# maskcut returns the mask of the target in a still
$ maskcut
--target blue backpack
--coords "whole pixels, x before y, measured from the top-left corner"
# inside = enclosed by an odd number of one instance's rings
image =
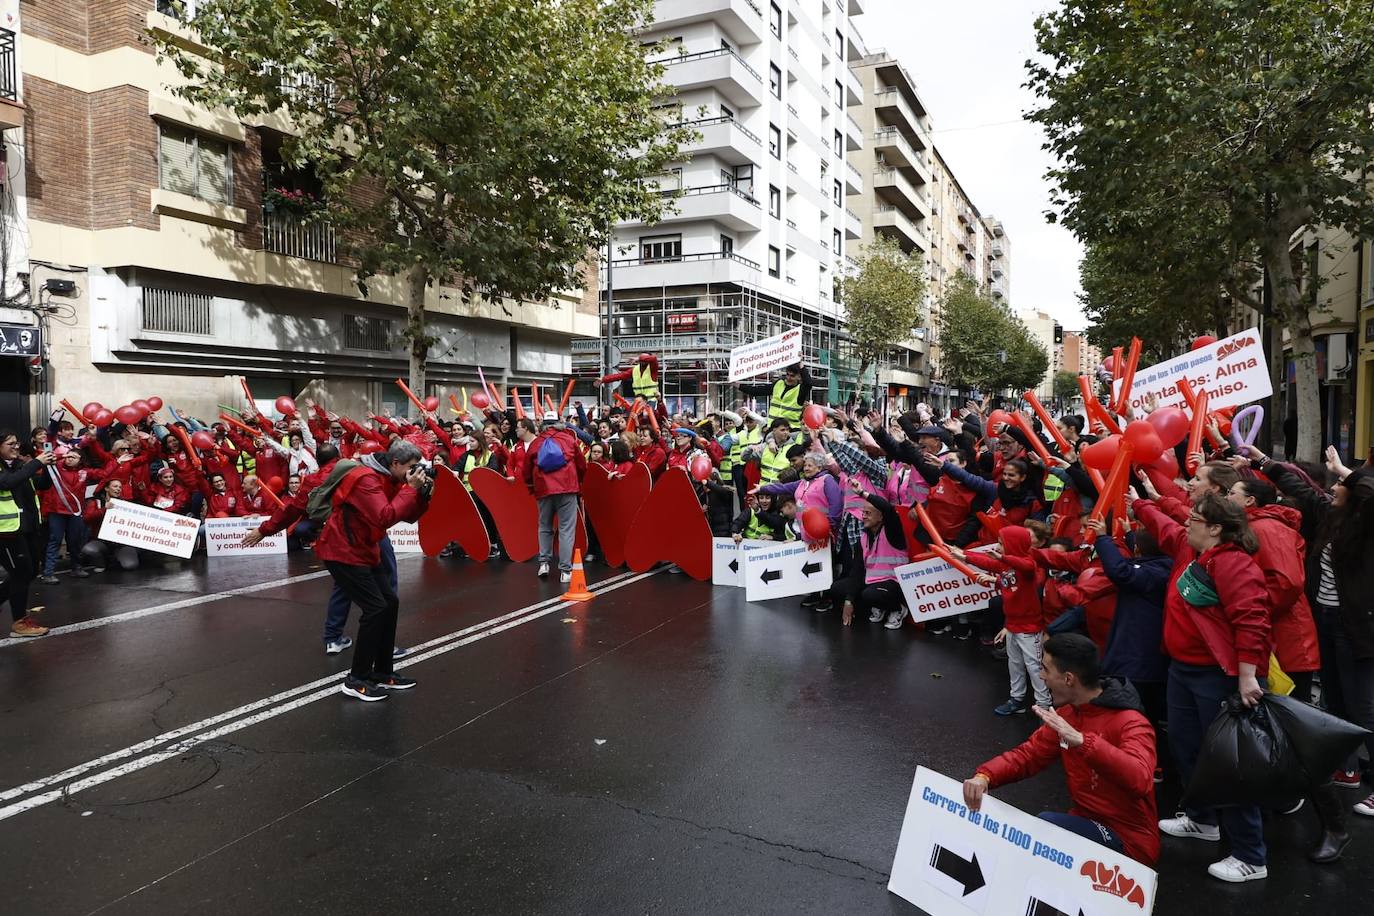
[[[554,473],[567,465],[567,459],[560,445],[551,437],[546,437],[542,443],[536,457],[536,463],[539,469],[545,473]]]

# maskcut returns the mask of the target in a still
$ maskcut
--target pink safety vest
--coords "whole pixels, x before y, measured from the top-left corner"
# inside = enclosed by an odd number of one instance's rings
[[[830,516],[830,509],[821,473],[814,478],[801,480],[798,485],[795,494],[798,505],[804,510],[808,508],[817,508],[828,517]]]
[[[852,474],[841,473],[840,482],[844,492],[844,512],[862,521],[862,511],[864,506],[868,504],[868,500],[863,496],[855,493],[850,489],[849,485],[852,480],[858,480],[866,492],[872,492],[876,490],[871,481],[863,472],[856,472]]]
[[[870,539],[869,532],[865,531],[861,537],[863,541],[863,553],[865,568],[865,583],[870,584],[887,580],[896,580],[895,570],[899,567],[908,564],[910,560],[906,552],[898,550],[891,545],[886,536],[885,529],[880,528],[876,535]]]
[[[909,507],[917,503],[924,503],[928,497],[929,486],[923,477],[910,465],[903,463],[893,463],[884,495],[896,506]]]

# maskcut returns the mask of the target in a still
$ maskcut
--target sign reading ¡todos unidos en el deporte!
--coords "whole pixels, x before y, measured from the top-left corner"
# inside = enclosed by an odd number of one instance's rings
[[[1178,378],[1187,377],[1197,392],[1208,391],[1210,410],[1247,404],[1269,397],[1272,393],[1272,385],[1260,335],[1255,327],[1210,345],[1138,370],[1133,380],[1130,397],[1131,405],[1137,416],[1142,416],[1146,396],[1154,395],[1157,407],[1186,407],[1186,401],[1178,387]]]
[[[941,559],[936,557],[898,567],[894,572],[914,622],[919,623],[982,610],[988,607],[992,598],[998,593],[998,588],[980,585]]]
[[[731,350],[729,365],[729,381],[733,382],[782,369],[801,360],[802,332],[800,328],[795,328],[769,338],[735,347]]]

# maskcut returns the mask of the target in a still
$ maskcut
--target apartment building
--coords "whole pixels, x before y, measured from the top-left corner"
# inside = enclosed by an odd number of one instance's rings
[[[672,198],[675,210],[655,225],[626,222],[615,227],[609,269],[602,274],[603,338],[573,343],[576,372],[588,392],[603,365],[647,351],[661,356],[662,389],[670,404],[698,410],[732,401],[727,371],[730,348],[798,326],[804,329],[804,359],[816,375],[817,395],[840,401],[856,386],[856,362],[846,354],[834,280],[846,263],[847,247],[861,238],[863,224],[845,200],[863,187],[864,178],[844,161],[847,152],[861,149],[866,137],[849,110],[862,102],[862,90],[846,64],[863,53],[850,19],[862,12],[861,0],[658,0],[653,23],[640,38],[665,65],[671,89],[659,106],[665,121],[689,124],[699,136],[660,180],[661,191]]]
[[[17,220],[23,231],[7,233],[6,266],[20,293],[5,317],[23,316],[43,336],[42,375],[4,375],[3,422],[23,425],[43,415],[57,397],[117,404],[154,393],[178,408],[206,417],[242,399],[238,377],[246,377],[261,402],[310,388],[334,408],[357,415],[389,404],[405,409],[394,379],[405,374],[403,284],[380,277],[362,297],[331,226],[299,220],[275,189],[311,191],[310,176],[285,172],[278,154],[284,126],[270,117],[250,122],[188,106],[172,93],[180,76],[157,61],[146,35],[160,32],[194,49],[197,40],[166,0],[9,0],[13,80],[0,86],[22,105],[22,128],[5,129],[7,225]],[[442,286],[430,291],[430,394],[444,395],[476,382],[478,368],[506,382],[556,383],[570,372],[569,342],[597,332],[594,274],[590,292],[571,292],[543,303],[463,303]]]
[[[1093,374],[1102,361],[1102,355],[1099,348],[1090,344],[1084,332],[1065,331],[1062,336],[1062,342],[1058,348],[1057,358],[1060,370],[1072,372],[1076,375]]]
[[[1055,374],[1062,368],[1062,328],[1054,318],[1046,313],[1032,310],[1017,311],[1017,317],[1028,329],[1032,335],[1041,345],[1049,358],[1049,364],[1044,377],[1035,389],[1037,395],[1044,403],[1053,397],[1053,382]]]

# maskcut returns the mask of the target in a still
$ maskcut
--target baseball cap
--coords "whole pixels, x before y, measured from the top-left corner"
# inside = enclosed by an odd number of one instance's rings
[[[557,422],[559,418],[557,413],[553,411],[545,411],[542,416],[543,422]]]

